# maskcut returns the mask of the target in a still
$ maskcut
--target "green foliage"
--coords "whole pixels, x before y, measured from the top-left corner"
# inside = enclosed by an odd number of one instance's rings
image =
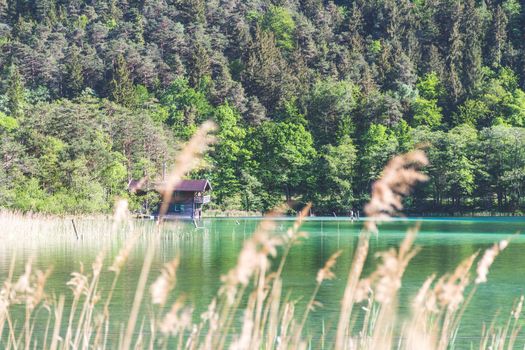
[[[319,159],[318,172],[318,176],[316,180],[318,193],[316,197],[316,203],[328,212],[335,211],[347,213],[352,207],[355,199],[353,192],[354,186],[353,179],[356,173],[357,150],[352,140],[349,136],[344,136],[338,145],[326,145]]]
[[[308,177],[309,168],[316,156],[316,152],[313,146],[313,138],[306,128],[301,124],[295,124],[288,122],[264,122],[255,132],[250,149],[259,165],[258,171],[260,179],[268,192],[269,196],[263,199],[265,203],[265,209],[269,209],[274,204],[278,201],[276,194],[284,193],[287,200],[291,199],[293,194],[302,190],[300,187],[305,185],[305,181]]]
[[[11,132],[18,128],[19,124],[15,118],[8,116],[4,113],[0,112],[0,130],[3,130],[7,132]]]
[[[307,118],[316,142],[321,145],[332,143],[337,143],[341,138],[351,135],[354,129],[353,113],[357,105],[357,101],[359,94],[359,90],[354,84],[349,81],[335,81],[331,79],[330,80],[318,81],[314,86],[312,90],[311,95],[307,96]]]
[[[167,109],[169,116],[167,120],[168,125],[172,128],[176,137],[183,139],[188,139],[193,133],[197,125],[201,123],[212,115],[213,109],[206,97],[205,93],[190,87],[187,79],[180,78],[174,81],[168,90],[162,95],[161,102]]]
[[[246,17],[248,21],[258,22],[262,17],[259,11],[251,10],[247,12]]]
[[[112,159],[102,171],[100,176],[101,184],[107,190],[109,194],[116,195],[123,195],[125,191],[128,174],[128,170],[126,166],[127,160],[125,156],[119,152],[114,152],[110,155]]]
[[[135,89],[127,64],[123,55],[119,54],[116,59],[115,66],[113,73],[113,79],[111,83],[112,95],[114,101],[125,106],[129,108],[136,105],[136,98]]]
[[[363,139],[360,163],[361,169],[361,174],[368,183],[378,178],[383,168],[386,164],[389,158],[393,156],[396,152],[398,147],[398,142],[394,133],[383,125],[377,124],[372,124],[362,138]]]
[[[68,62],[66,66],[67,74],[66,79],[66,83],[69,93],[70,97],[75,97],[79,95],[82,90],[84,86],[84,79],[83,68],[81,60],[80,51],[77,46],[73,45],[70,50]]]
[[[518,86],[516,75],[507,68],[501,68],[497,73],[489,71],[487,77],[483,83],[483,91],[476,100],[468,99],[464,104],[459,106],[459,113],[455,116],[456,123],[469,123],[481,128],[503,123],[515,126],[523,126],[525,122],[525,94]]]
[[[11,65],[9,74],[8,83],[7,93],[8,101],[8,108],[10,112],[10,115],[17,119],[23,116],[26,101],[25,100],[25,92],[23,79],[21,75],[17,66]]]
[[[27,114],[18,126],[4,123],[7,119],[12,124],[12,118],[0,115],[2,124],[11,126],[12,136],[6,140],[0,150],[0,159],[4,160],[3,168],[8,170],[0,176],[7,178],[15,187],[5,189],[15,194],[2,196],[0,205],[6,206],[26,211],[41,211],[60,214],[75,212],[79,213],[104,211],[110,208],[115,195],[124,195],[129,174],[149,171],[149,175],[154,177],[164,159],[167,146],[166,141],[163,137],[163,130],[148,117],[147,111],[134,112],[105,100],[101,100],[90,97],[84,97],[74,102],[66,100],[49,103],[41,103]],[[20,148],[22,142],[26,144],[26,150]]]
[[[276,40],[278,46],[283,49],[289,51],[294,48],[293,32],[294,32],[296,25],[291,12],[287,8],[276,6],[271,6],[268,12],[263,16],[262,23],[264,29],[272,31],[274,33]]]
[[[472,125],[477,125],[478,120],[484,120],[490,111],[484,102],[477,100],[467,100],[464,104],[459,107],[459,114],[455,116],[455,120],[456,124],[462,124],[464,123]]]
[[[424,98],[417,97],[413,104],[413,110],[414,112],[413,119],[415,126],[424,125],[434,128],[441,125],[442,117],[442,109],[437,106],[437,100],[428,100]]]
[[[112,19],[110,19],[106,22],[105,23],[106,27],[110,30],[111,30],[117,27],[118,24],[116,19],[110,18]]]
[[[217,137],[217,143],[211,156],[214,167],[212,172],[209,177],[217,190],[214,192],[219,205],[229,198],[235,197],[241,193],[242,188],[241,175],[244,169],[247,165],[247,161],[251,155],[244,146],[245,142],[246,133],[245,129],[239,126],[240,116],[227,104],[218,107],[214,114],[214,119],[220,127]]]
[[[504,10],[507,14],[509,16],[516,16],[520,14],[521,12],[521,5],[519,1],[515,0],[507,0],[503,2],[502,6]]]
[[[475,187],[475,177],[474,173],[476,166],[473,160],[468,157],[472,154],[471,149],[477,141],[477,134],[475,129],[469,125],[460,125],[450,130],[448,134],[448,142],[449,154],[451,158],[447,163],[448,185],[450,189],[450,196],[458,198],[471,195]]]
[[[75,24],[75,27],[79,29],[84,30],[89,22],[89,18],[85,15],[79,15]]]
[[[458,207],[461,205],[461,201],[471,195],[475,189],[475,170],[480,167],[476,163],[473,150],[478,141],[476,130],[470,125],[461,125],[452,129],[447,133],[440,131],[433,132],[426,128],[421,128],[414,130],[414,142],[421,144],[426,144],[430,164],[426,169],[431,178],[428,187],[431,191],[431,198],[436,206],[444,205],[445,198],[450,198],[453,206]]]
[[[4,68],[0,75],[0,207],[57,212],[103,211],[111,208],[113,197],[125,195],[128,178],[155,177],[202,122],[211,118],[218,123],[217,143],[206,159],[209,168],[201,168],[190,176],[210,178],[214,188],[214,204],[224,209],[262,210],[286,200],[302,202],[312,199],[316,213],[344,212],[361,205],[384,165],[393,154],[426,145],[431,161],[429,184],[417,189],[409,203],[421,210],[501,209],[516,210],[525,206],[521,156],[521,127],[525,126],[525,82],[522,2],[516,0],[492,1],[363,1],[358,4],[326,1],[245,1],[240,4],[198,0],[127,2],[102,0],[91,3],[79,1],[63,6],[52,1],[19,2],[0,11],[3,25],[0,35]],[[133,207],[140,207],[139,200],[131,195]]]
[[[437,100],[441,98],[444,94],[443,88],[440,80],[438,76],[435,72],[429,72],[424,77],[420,78],[417,84],[417,88],[421,97],[428,100]]]
[[[481,181],[483,185],[490,188],[497,195],[497,203],[500,208],[508,204],[513,210],[520,204],[521,196],[523,189],[523,182],[519,181],[521,174],[518,172],[525,167],[525,133],[523,128],[500,126],[495,126],[484,130],[480,134],[480,147],[483,155],[484,171],[481,175]]]
[[[382,45],[380,40],[373,40],[369,45],[368,49],[371,53],[376,55],[380,53],[382,50]]]

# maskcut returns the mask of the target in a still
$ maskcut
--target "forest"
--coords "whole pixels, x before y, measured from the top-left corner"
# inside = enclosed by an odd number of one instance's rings
[[[317,215],[347,214],[351,208],[360,208],[369,198],[370,187],[392,155],[416,148],[425,149],[431,163],[425,170],[431,180],[417,188],[405,205],[411,213],[524,212],[525,176],[525,0],[355,0],[339,1],[305,0],[0,0],[0,208],[61,214],[108,212],[117,197],[128,197],[127,184],[130,179],[159,177],[164,163],[171,164],[177,151],[203,121],[212,119],[218,124],[217,142],[193,177],[209,179],[213,185],[213,209],[265,211],[284,201],[311,202]]]

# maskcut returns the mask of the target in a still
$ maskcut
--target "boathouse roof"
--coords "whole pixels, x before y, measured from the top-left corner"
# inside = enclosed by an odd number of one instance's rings
[[[211,185],[208,180],[204,179],[199,179],[197,180],[182,180],[179,184],[175,186],[175,191],[186,192],[203,192],[212,189]]]
[[[191,179],[189,180],[182,180],[175,186],[174,191],[185,192],[204,192],[213,189],[209,181],[205,179]],[[159,189],[164,188],[165,182],[160,182],[145,184],[143,180],[131,180],[128,184],[128,189],[132,192],[141,192],[150,187],[151,184],[153,188]]]

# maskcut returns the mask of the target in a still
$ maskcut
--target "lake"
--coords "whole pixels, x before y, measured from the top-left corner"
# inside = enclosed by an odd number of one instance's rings
[[[163,264],[180,255],[180,264],[177,274],[177,286],[173,297],[185,295],[186,301],[195,307],[195,322],[206,308],[220,286],[220,277],[236,264],[236,259],[245,239],[249,237],[259,223],[258,219],[216,219],[203,219],[202,228],[195,228],[191,223],[167,224],[158,241],[152,238],[155,234],[155,225],[148,221],[134,223],[148,232],[134,249],[120,279],[111,307],[111,319],[120,319],[125,325],[134,295],[147,245],[156,244],[156,252],[149,284],[156,278]],[[421,228],[415,243],[422,248],[410,264],[404,276],[400,293],[400,318],[408,314],[411,300],[426,278],[433,273],[440,275],[451,271],[464,259],[479,250],[483,251],[499,240],[505,239],[519,231],[525,226],[525,218],[434,218],[396,220],[382,224],[378,235],[371,238],[369,255],[364,274],[369,274],[376,266],[374,253],[399,245],[407,229],[420,221]],[[65,285],[73,271],[78,271],[82,262],[88,271],[97,254],[103,249],[107,249],[106,265],[109,265],[129,236],[122,232],[113,234],[108,233],[107,226],[91,218],[77,222],[78,231],[85,238],[77,240],[68,220],[45,229],[39,226],[23,225],[15,232],[0,232],[0,281],[6,278],[12,257],[16,254],[16,275],[22,274],[25,260],[33,256],[35,266],[42,268],[53,266],[53,272],[47,284],[49,294],[71,294]],[[315,218],[305,221],[302,228],[310,236],[291,250],[284,270],[284,289],[290,291],[290,298],[297,300],[298,310],[305,305],[315,286],[316,274],[331,254],[339,250],[343,252],[335,267],[336,279],[324,283],[317,298],[323,305],[310,314],[306,333],[317,338],[323,329],[328,335],[337,322],[340,302],[362,222],[333,218]],[[480,285],[463,318],[456,344],[477,344],[483,323],[489,324],[498,312],[501,320],[506,320],[514,303],[525,291],[525,238],[514,236],[508,248],[497,257],[488,276],[488,283]],[[284,232],[292,223],[294,219],[278,219],[278,231]],[[102,289],[110,287],[112,274],[105,271],[101,281]],[[117,339],[119,327],[110,332]],[[523,348],[525,334],[517,342]]]

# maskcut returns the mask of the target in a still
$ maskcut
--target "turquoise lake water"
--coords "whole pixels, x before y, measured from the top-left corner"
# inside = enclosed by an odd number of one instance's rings
[[[363,275],[369,274],[376,266],[374,253],[398,245],[405,236],[406,229],[420,222],[421,227],[415,243],[422,249],[410,264],[403,278],[399,304],[401,318],[408,314],[410,301],[427,277],[434,273],[440,275],[451,271],[464,259],[477,251],[489,248],[493,243],[513,235],[525,227],[525,218],[450,218],[428,219],[423,218],[390,221],[381,225],[379,234],[371,239],[369,256]],[[177,276],[176,295],[184,294],[188,303],[194,304],[196,318],[207,307],[220,285],[220,277],[235,265],[243,241],[251,235],[258,223],[259,219],[204,219],[200,230],[188,223],[173,229],[166,227],[166,232],[161,233],[150,277],[151,283],[157,276],[162,264],[180,255],[181,261]],[[324,305],[311,314],[306,331],[315,338],[321,333],[322,324],[328,330],[337,322],[341,297],[362,222],[333,218],[315,218],[305,221],[302,229],[310,236],[292,250],[285,266],[284,286],[298,302],[299,310],[310,295],[315,285],[316,274],[331,254],[339,250],[343,252],[334,270],[337,278],[327,282],[322,286],[317,299]],[[31,234],[27,232],[15,241],[13,232],[8,239],[0,235],[0,277],[5,279],[12,256],[16,253],[17,273],[22,273],[24,261],[33,255],[37,267],[55,266],[47,288],[49,293],[68,294],[65,284],[82,261],[88,267],[103,247],[110,249],[106,261],[111,262],[125,240],[125,236],[100,233],[98,238],[79,240],[63,233],[32,239]],[[525,237],[514,235],[509,247],[498,256],[488,274],[488,283],[480,285],[462,321],[457,344],[477,343],[483,323],[489,324],[497,313],[502,321],[507,319],[513,304],[525,291]],[[112,317],[125,323],[134,294],[149,239],[143,239],[133,251],[119,283],[111,309]],[[292,224],[293,219],[278,219],[278,231],[283,232]],[[108,288],[113,275],[106,272],[102,279],[102,289]],[[80,231],[89,226],[89,222],[78,223]],[[149,222],[137,222],[136,225],[154,225]],[[525,334],[518,342],[523,349]],[[116,337],[118,332],[111,333]]]

